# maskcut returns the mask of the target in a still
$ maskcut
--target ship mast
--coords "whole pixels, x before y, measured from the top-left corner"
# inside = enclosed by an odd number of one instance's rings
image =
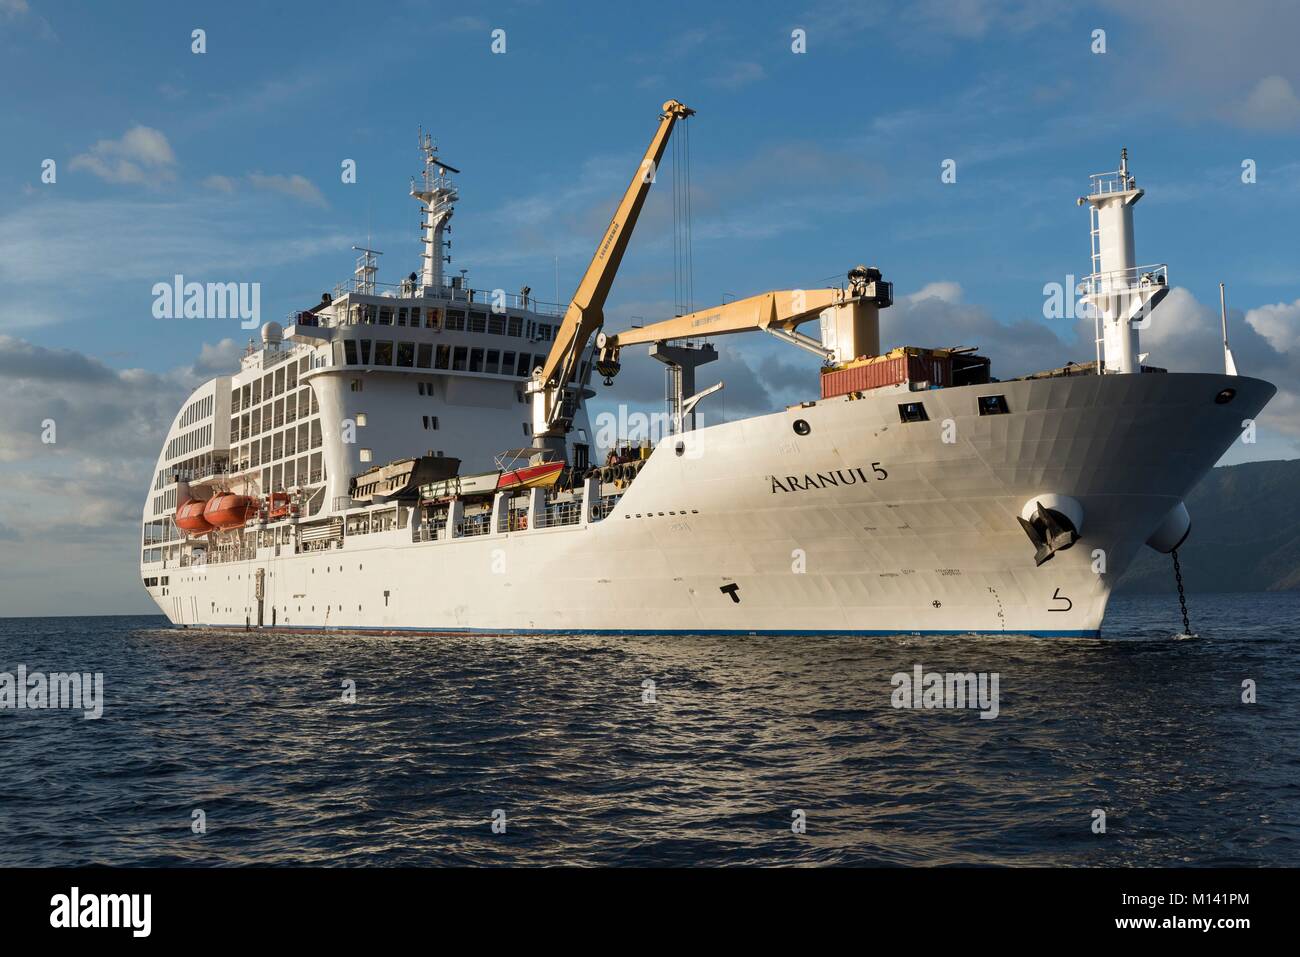
[[[443,254],[443,247],[451,245],[442,238],[449,229],[449,221],[454,211],[454,204],[459,198],[456,188],[446,174],[461,172],[439,160],[431,135],[420,130],[419,145],[424,157],[424,166],[419,184],[413,177],[409,195],[421,201],[424,216],[421,285],[437,294],[444,285],[444,263],[450,263],[450,255]]]
[[[1081,300],[1090,305],[1095,322],[1098,373],[1136,373],[1141,371],[1141,355],[1139,351],[1139,330],[1146,327],[1151,313],[1168,292],[1167,264],[1137,266],[1134,245],[1133,207],[1144,195],[1129,170],[1127,148],[1121,150],[1121,162],[1118,171],[1090,175],[1091,187],[1089,195],[1078,199],[1077,205],[1089,204],[1091,227],[1091,273],[1080,284],[1085,293]]]

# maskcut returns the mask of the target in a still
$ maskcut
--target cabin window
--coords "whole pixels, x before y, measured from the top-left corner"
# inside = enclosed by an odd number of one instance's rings
[[[355,422],[358,427],[365,427],[367,424],[367,414],[363,412],[358,412],[355,416]]]
[[[469,331],[476,333],[482,333],[486,331],[487,317],[485,313],[479,312],[471,312],[469,316]]]
[[[296,364],[290,363],[287,367],[287,372],[286,387],[289,392],[297,387],[298,380]]]
[[[359,353],[360,363],[364,365],[370,364],[371,348],[371,340],[362,339],[358,340],[359,348]]]
[[[393,362],[393,343],[390,341],[377,341],[375,344],[375,354],[374,365],[392,366]]]
[[[425,383],[422,381],[417,383],[417,388],[419,395],[423,396],[425,393]]]
[[[362,462],[371,462],[373,458],[372,450],[368,448],[361,448],[359,451],[359,460]]]
[[[344,348],[346,364],[353,365],[357,365],[357,355],[356,340],[344,340]]]
[[[436,430],[439,428],[437,416],[424,415],[422,418],[424,430]]]
[[[407,307],[401,307],[398,309],[397,320],[397,325],[404,326],[407,324]]]
[[[981,416],[987,415],[1008,414],[1009,410],[1005,395],[986,395],[978,397],[978,411]]]
[[[510,316],[507,320],[507,335],[514,337],[520,337],[522,334],[522,317]]]
[[[516,353],[512,351],[507,351],[502,353],[500,365],[500,373],[504,375],[510,375],[514,373],[516,362]]]
[[[900,416],[900,420],[904,423],[927,421],[928,417],[923,403],[919,402],[912,403],[901,403],[898,407]]]
[[[480,348],[473,348],[470,352],[468,371],[475,372],[483,372],[483,364],[484,350]]]
[[[397,357],[396,366],[401,367],[410,368],[414,366],[415,349],[413,342],[399,342],[397,349]]]
[[[503,316],[499,315],[493,315],[488,318],[488,333],[494,335],[504,335],[505,320]]]
[[[436,308],[429,308],[425,314],[425,322],[426,328],[438,328],[439,324],[438,319],[440,314],[440,310]]]
[[[419,343],[418,348],[416,364],[418,368],[427,369],[431,367],[432,363],[432,344],[428,343]]]
[[[410,318],[410,326],[415,327],[419,327],[421,323],[421,311],[420,307],[412,307],[409,314]]]
[[[516,375],[522,377],[526,377],[530,375],[530,356],[526,353],[519,353],[516,371]]]
[[[285,385],[285,371],[283,367],[275,371],[274,386],[274,394],[278,396],[284,393]]]
[[[464,331],[465,327],[465,313],[460,310],[454,310],[448,309],[446,313],[445,328],[450,331]]]
[[[446,345],[438,345],[436,352],[435,368],[440,369],[448,369],[450,365],[450,347]]]
[[[500,355],[499,350],[491,349],[486,352],[485,366],[484,371],[488,373],[496,374],[498,371]]]
[[[468,347],[459,346],[454,348],[452,367],[452,371],[465,371],[468,353]]]
[[[393,310],[391,306],[381,306],[379,310],[379,324],[384,325],[392,325],[393,319]]]

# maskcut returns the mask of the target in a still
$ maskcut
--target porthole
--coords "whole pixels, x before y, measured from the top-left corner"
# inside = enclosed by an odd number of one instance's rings
[[[1218,393],[1215,398],[1215,403],[1221,405],[1230,403],[1234,398],[1236,394],[1236,390],[1232,388],[1225,388]]]
[[[796,419],[793,424],[793,430],[797,435],[804,436],[808,435],[810,433],[811,429],[806,420],[800,419]]]
[[[676,455],[680,457],[684,454],[685,450],[684,442],[680,441],[676,443],[675,450]]]

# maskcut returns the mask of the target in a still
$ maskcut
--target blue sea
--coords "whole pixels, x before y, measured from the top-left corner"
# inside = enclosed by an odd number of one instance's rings
[[[152,617],[0,619],[0,672],[103,672],[103,716],[95,721],[69,710],[0,710],[0,865],[1300,865],[1300,594],[1189,595],[1195,639],[1181,639],[1176,596],[1116,597],[1101,640],[1024,638],[422,637],[183,631]],[[999,714],[990,721],[972,709],[895,709],[891,677],[923,670],[999,674]],[[1243,682],[1254,682],[1256,703],[1243,703]]]

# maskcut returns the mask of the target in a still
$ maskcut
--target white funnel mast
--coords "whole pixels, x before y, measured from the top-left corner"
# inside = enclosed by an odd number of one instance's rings
[[[457,190],[445,174],[459,171],[441,162],[437,156],[437,149],[430,135],[421,131],[419,140],[424,159],[424,167],[419,185],[413,178],[410,195],[423,202],[422,212],[426,215],[423,226],[423,265],[421,273],[421,285],[439,292],[444,284],[444,262],[450,262],[450,256],[443,255],[444,241],[443,237],[454,210],[454,204],[459,198]]]
[[[1091,175],[1090,195],[1078,198],[1077,205],[1090,204],[1092,273],[1082,281],[1083,301],[1089,305],[1096,321],[1097,368],[1104,373],[1140,373],[1139,330],[1146,327],[1152,310],[1168,292],[1166,264],[1137,266],[1134,242],[1133,207],[1144,194],[1129,171],[1127,149],[1122,149],[1120,170]]]

